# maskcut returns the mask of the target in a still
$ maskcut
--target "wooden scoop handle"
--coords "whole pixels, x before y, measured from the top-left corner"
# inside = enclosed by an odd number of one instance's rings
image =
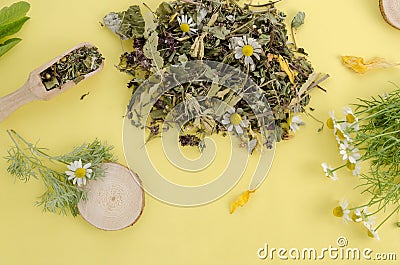
[[[14,92],[1,98],[0,99],[0,122],[4,120],[6,118],[17,109],[25,104],[38,99],[32,92],[31,90],[32,86],[31,82],[28,80],[21,88]]]

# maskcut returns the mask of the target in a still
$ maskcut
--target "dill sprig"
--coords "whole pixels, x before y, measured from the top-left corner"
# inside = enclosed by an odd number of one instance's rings
[[[400,111],[400,89],[397,89],[390,93],[368,99],[359,99],[360,103],[355,105],[356,109],[355,115],[359,117],[360,126],[354,139],[354,145],[358,147],[363,153],[361,160],[370,162],[369,174],[362,174],[360,175],[364,182],[361,186],[365,187],[363,192],[372,194],[367,206],[377,205],[377,209],[375,213],[386,209],[387,206],[391,204],[395,205],[395,210],[389,216],[400,210]],[[384,223],[382,222],[376,227],[378,228]],[[389,218],[385,218],[385,221]]]
[[[75,161],[81,160],[85,163],[91,163],[92,174],[91,179],[101,178],[105,173],[101,166],[102,162],[110,162],[115,160],[111,151],[113,147],[103,143],[96,139],[92,142],[83,144],[75,148],[69,153],[57,156],[52,156],[46,153],[47,149],[39,147],[35,144],[28,142],[13,130],[9,130],[8,133],[14,144],[8,151],[8,156],[5,158],[9,165],[7,171],[17,179],[26,182],[33,178],[42,180],[46,190],[35,204],[37,206],[43,206],[43,210],[47,212],[52,212],[66,215],[69,211],[75,217],[78,213],[77,205],[80,199],[86,199],[86,192],[84,188],[75,185],[70,181],[65,173],[66,166]]]

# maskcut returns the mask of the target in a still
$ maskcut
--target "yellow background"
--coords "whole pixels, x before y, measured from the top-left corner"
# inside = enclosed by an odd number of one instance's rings
[[[298,248],[313,247],[319,249],[334,245],[338,236],[346,236],[350,247],[370,248],[377,252],[398,252],[400,229],[395,227],[399,215],[394,215],[380,231],[381,242],[368,238],[361,225],[351,224],[345,225],[331,214],[333,208],[344,195],[354,204],[363,203],[368,199],[352,188],[361,182],[344,170],[339,173],[340,181],[334,182],[324,177],[320,164],[325,161],[337,166],[340,162],[334,140],[329,129],[317,134],[318,123],[303,115],[306,124],[294,139],[278,144],[275,158],[267,179],[245,208],[240,208],[233,216],[228,213],[229,203],[246,188],[251,175],[246,174],[238,186],[220,200],[202,207],[190,208],[173,207],[146,196],[146,207],[140,220],[132,227],[118,232],[105,232],[92,227],[80,217],[62,216],[46,213],[33,206],[33,202],[43,191],[42,183],[34,180],[28,183],[17,182],[7,173],[5,160],[0,159],[0,264],[232,264],[289,264],[294,261],[262,260],[257,259],[257,249],[268,243],[270,247]],[[0,124],[0,156],[4,157],[11,142],[6,133],[6,129],[14,129],[31,141],[39,139],[42,146],[49,147],[54,154],[67,152],[75,146],[98,137],[115,146],[115,152],[121,163],[125,163],[122,148],[122,119],[130,94],[125,84],[130,78],[114,69],[122,50],[118,38],[98,23],[109,11],[120,11],[141,1],[69,0],[31,0],[30,19],[17,35],[24,40],[0,60],[0,97],[10,93],[23,85],[30,71],[82,41],[92,42],[99,47],[107,61],[103,72],[48,102],[36,102],[26,105]],[[313,92],[310,106],[316,109],[313,113],[319,119],[326,120],[328,110],[335,109],[338,113],[344,105],[354,102],[357,97],[367,97],[395,89],[393,83],[400,84],[399,68],[375,71],[364,75],[357,75],[341,66],[340,55],[354,55],[368,57],[380,56],[399,63],[400,31],[389,26],[381,17],[377,1],[369,0],[285,0],[275,6],[286,12],[290,19],[300,10],[306,12],[306,23],[298,32],[296,42],[310,54],[310,59],[317,70],[329,73],[332,77],[322,85],[328,90],[327,94],[317,90]],[[15,1],[1,0],[0,6],[9,5]],[[82,102],[79,97],[86,92],[91,92]],[[320,264],[332,264],[336,262],[326,259]],[[159,2],[146,1],[152,8]],[[363,264],[359,260],[347,264]]]

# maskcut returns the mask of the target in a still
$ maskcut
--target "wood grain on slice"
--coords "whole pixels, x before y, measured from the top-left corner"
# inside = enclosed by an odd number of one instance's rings
[[[104,163],[102,166],[106,173],[104,177],[88,182],[86,187],[88,190],[88,195],[86,200],[81,200],[78,204],[78,208],[81,215],[84,219],[94,226],[103,230],[119,230],[132,225],[138,220],[142,213],[144,206],[144,194],[139,177],[126,167],[116,163]]]
[[[380,0],[379,3],[381,12],[384,18],[389,24],[398,29],[400,29],[400,0]]]

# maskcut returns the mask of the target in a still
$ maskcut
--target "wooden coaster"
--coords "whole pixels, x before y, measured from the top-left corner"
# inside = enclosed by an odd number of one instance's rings
[[[144,206],[144,192],[140,184],[140,180],[138,176],[126,167],[116,163],[104,163],[102,167],[106,171],[105,176],[94,181],[89,181],[87,185],[88,192],[86,200],[81,200],[78,204],[78,209],[82,217],[88,222],[98,228],[104,230],[119,230],[132,225],[138,220],[142,213]]]
[[[381,12],[383,16],[387,23],[398,29],[400,29],[400,0],[380,0],[379,3]]]

